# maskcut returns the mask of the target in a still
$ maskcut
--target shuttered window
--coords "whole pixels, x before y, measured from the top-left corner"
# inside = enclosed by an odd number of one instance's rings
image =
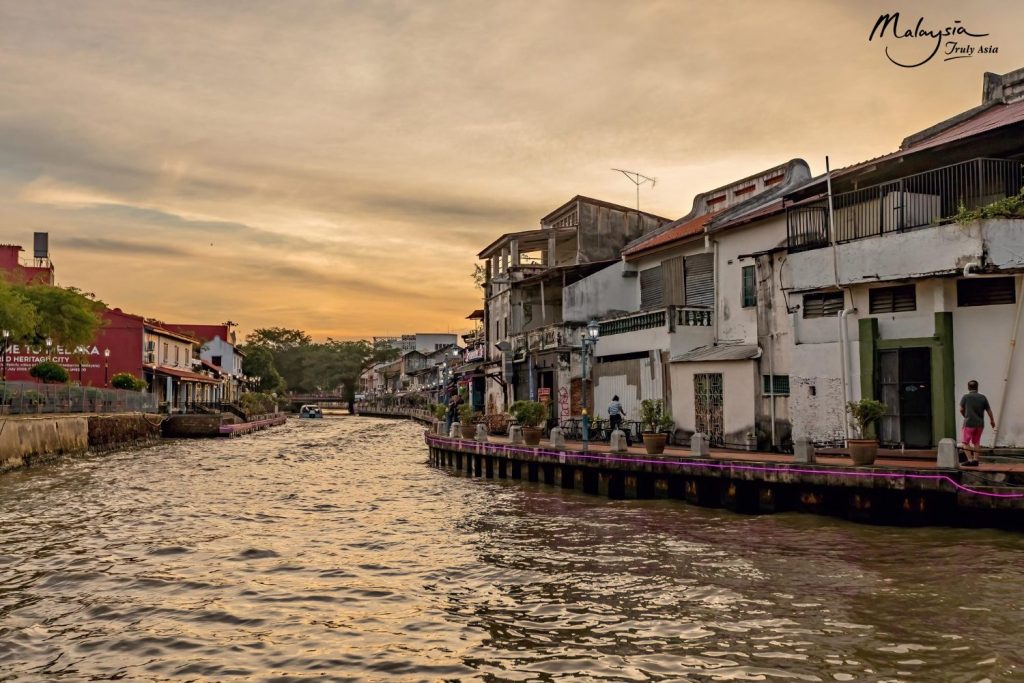
[[[641,304],[641,309],[656,308],[663,306],[663,287],[662,268],[660,265],[640,272]]]
[[[958,280],[957,285],[958,306],[963,307],[993,305],[1012,304],[1016,303],[1015,278],[1011,277],[995,277],[993,278],[975,278]]]
[[[749,307],[753,307],[757,305],[757,296],[755,270],[755,266],[744,266],[742,269],[742,305],[744,308]]]
[[[834,316],[843,310],[844,300],[844,296],[842,292],[827,292],[825,293],[806,294],[803,298],[803,318],[819,318],[829,316]]]
[[[684,271],[685,289],[685,305],[689,307],[695,307],[714,308],[714,291],[713,254],[709,253],[685,257]]]
[[[763,395],[788,396],[790,393],[789,375],[762,375],[763,381]]]
[[[916,311],[916,290],[914,284],[899,286],[875,288],[869,290],[869,311],[873,314],[907,312]]]
[[[679,306],[684,304],[684,284],[683,280],[684,268],[683,256],[679,256],[664,260],[661,265],[662,269],[663,283],[663,304],[667,306]]]

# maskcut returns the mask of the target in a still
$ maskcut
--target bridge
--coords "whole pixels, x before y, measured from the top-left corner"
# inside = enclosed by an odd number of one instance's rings
[[[348,402],[342,393],[319,393],[317,394],[290,394],[286,397],[290,403],[297,406],[312,404],[323,406],[340,407],[348,407]]]

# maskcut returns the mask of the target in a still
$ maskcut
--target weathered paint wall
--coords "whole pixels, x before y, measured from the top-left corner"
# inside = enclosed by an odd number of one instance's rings
[[[980,383],[980,392],[987,396],[993,409],[999,429],[999,446],[1024,448],[1024,347],[1024,320],[1018,332],[1018,341],[1007,383],[1005,372],[1010,350],[1009,342],[1016,313],[1016,305],[996,305],[956,308],[953,314],[953,325],[955,356],[954,398],[958,401],[960,396],[966,392],[966,383],[973,378]],[[992,446],[994,433],[987,423],[982,440],[983,446]],[[1021,276],[1017,276],[1017,297],[1019,302],[1024,295]],[[1005,407],[1000,414],[1005,386],[1008,391]],[[961,427],[962,423],[957,410],[957,428]],[[953,288],[955,301],[955,285],[951,282]]]
[[[624,360],[595,364],[593,375],[595,386],[595,416],[608,418],[607,408],[613,397],[618,394],[627,420],[640,420],[641,401],[647,399],[664,399],[664,378],[660,351],[654,350],[645,358]]]
[[[572,284],[566,286],[562,292],[562,312],[565,320],[585,323],[591,319],[637,310],[639,295],[638,279],[634,276],[624,277],[624,263],[620,261]]]
[[[915,276],[953,273],[962,269],[967,263],[979,261],[983,253],[982,229],[978,223],[965,226],[952,224],[903,233],[892,233],[881,237],[863,239],[837,245],[839,282],[845,284],[900,279]],[[835,285],[832,248],[820,248],[788,255],[787,285],[798,291],[826,288]],[[1017,249],[1024,248],[1024,244],[1016,243]]]
[[[696,411],[694,385],[694,376],[703,373],[721,373],[723,384],[723,428],[726,447],[741,448],[746,446],[745,434],[755,432],[756,424],[753,397],[756,391],[757,365],[755,361],[729,361],[725,362],[691,362],[670,364],[672,391],[672,413],[675,419],[677,434],[687,440],[696,429]],[[740,400],[730,400],[733,396]]]

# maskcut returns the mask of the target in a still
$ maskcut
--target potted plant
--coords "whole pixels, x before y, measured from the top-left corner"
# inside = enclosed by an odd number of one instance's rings
[[[474,413],[471,405],[467,403],[463,403],[459,407],[458,411],[462,437],[469,440],[475,436],[475,426],[473,422]]]
[[[437,420],[446,420],[447,408],[444,404],[438,403],[433,406],[433,414]]]
[[[525,445],[539,445],[542,434],[541,426],[547,417],[547,406],[539,401],[521,400],[513,403],[509,410],[522,429]]]
[[[667,433],[663,429],[665,417],[663,400],[658,399],[646,399],[641,402],[641,419],[644,429],[642,437],[647,454],[663,454],[667,440]]]
[[[851,424],[856,434],[856,438],[847,439],[847,447],[854,465],[859,466],[873,464],[877,456],[879,441],[873,438],[865,438],[871,425],[888,412],[885,404],[875,399],[861,399],[861,400],[848,403],[847,408]]]

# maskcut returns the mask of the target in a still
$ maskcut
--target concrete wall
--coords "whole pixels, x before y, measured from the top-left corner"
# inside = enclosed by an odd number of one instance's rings
[[[638,277],[623,277],[624,263],[620,261],[564,288],[562,295],[562,312],[565,320],[585,323],[590,320],[623,312],[631,312],[638,309],[639,290]]]
[[[677,432],[686,440],[696,430],[696,413],[694,383],[694,375],[705,373],[721,373],[723,377],[723,424],[726,447],[744,448],[746,433],[756,433],[756,422],[753,398],[758,391],[757,364],[753,361],[730,361],[726,362],[701,362],[671,363],[670,368],[672,391],[672,413],[675,419]]]
[[[60,455],[85,452],[89,445],[89,419],[86,415],[62,416],[40,417],[7,417],[2,419],[2,429],[0,429],[0,472],[6,471],[50,459]]]
[[[649,216],[632,211],[624,211],[579,201],[578,262],[583,263],[614,259],[619,257],[621,249],[630,241],[657,228],[661,222]]]
[[[963,269],[964,264],[981,260],[983,252],[982,229],[978,223],[965,226],[954,224],[926,228],[904,233],[891,233],[881,237],[867,238],[837,245],[839,284],[847,284],[899,279],[915,276],[952,273]],[[835,281],[831,247],[789,254],[786,285],[797,291],[819,289],[833,286]],[[1024,245],[1007,231],[993,228],[994,232],[1021,249]]]

